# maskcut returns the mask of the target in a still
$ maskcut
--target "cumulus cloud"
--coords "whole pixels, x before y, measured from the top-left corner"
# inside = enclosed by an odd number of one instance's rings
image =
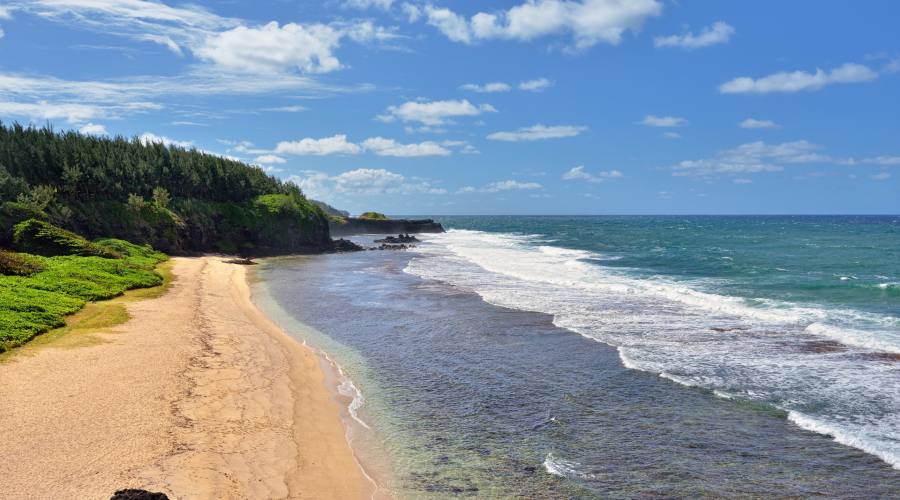
[[[318,156],[333,155],[355,155],[366,151],[371,152],[379,156],[404,157],[447,156],[453,154],[449,147],[466,147],[467,143],[460,141],[445,141],[441,143],[426,141],[419,143],[403,144],[393,139],[378,137],[369,138],[359,143],[350,142],[345,134],[336,135],[319,139],[311,138],[306,138],[296,141],[281,141],[277,145],[273,153],[297,155],[314,155]],[[260,150],[252,150],[241,144],[234,146],[235,151],[252,151],[263,152]]]
[[[324,73],[339,69],[342,65],[332,51],[339,45],[342,34],[337,30],[327,25],[315,25],[307,26],[291,23],[281,26],[274,21],[262,26],[253,28],[242,26],[220,33],[208,36],[203,44],[194,51],[200,59],[210,61],[225,69],[252,72],[278,72],[288,68],[297,68],[308,73]]]
[[[495,108],[488,104],[475,105],[466,100],[445,100],[443,101],[410,101],[397,106],[389,106],[385,113],[375,117],[384,122],[391,122],[399,119],[405,122],[418,122],[428,126],[434,126],[446,124],[449,118],[480,115],[483,113],[496,112]]]
[[[482,187],[466,186],[462,188],[457,192],[462,193],[494,193],[504,191],[535,190],[544,188],[541,184],[534,182],[522,182],[514,180],[504,180],[490,183]]]
[[[652,127],[662,127],[667,128],[683,126],[689,122],[685,118],[669,116],[660,117],[652,115],[646,115],[640,123],[640,124]]]
[[[606,179],[619,178],[623,177],[622,172],[618,170],[602,171],[595,174],[586,171],[584,166],[580,165],[572,168],[562,175],[562,179],[568,181],[581,180],[593,183],[600,183],[605,181]]]
[[[275,153],[289,154],[294,155],[311,155],[320,156],[336,154],[349,155],[359,154],[363,150],[360,146],[348,141],[346,134],[337,134],[332,136],[319,139],[309,138],[305,138],[298,141],[283,141],[278,143],[275,149]]]
[[[139,136],[139,140],[146,145],[157,144],[163,144],[172,147],[179,147],[187,149],[192,148],[194,145],[193,141],[180,141],[169,138],[165,136],[159,136],[150,132],[145,132]]]
[[[87,123],[79,129],[80,133],[88,135],[109,135],[104,125],[101,124]]]
[[[507,92],[511,90],[511,86],[509,84],[501,82],[492,82],[481,85],[470,83],[465,84],[460,87],[463,90],[481,93],[488,93]]]
[[[587,129],[586,127],[570,125],[548,126],[537,124],[530,127],[522,128],[515,131],[505,131],[493,133],[487,136],[488,139],[498,141],[516,142],[573,137],[578,135]]]
[[[427,141],[416,144],[401,144],[394,140],[380,137],[375,137],[364,140],[361,146],[366,150],[371,151],[380,156],[407,157],[438,156],[448,156],[452,152],[436,142]]]
[[[883,171],[879,173],[871,176],[870,177],[871,179],[877,181],[883,181],[887,180],[891,178],[891,174],[889,172]]]
[[[773,121],[769,120],[761,120],[752,118],[748,118],[739,123],[739,127],[747,129],[774,129],[782,127]]]
[[[446,190],[436,186],[431,181],[415,178],[408,178],[401,174],[384,169],[376,169],[360,168],[332,176],[326,173],[317,171],[305,171],[298,175],[291,176],[288,181],[297,185],[308,195],[315,198],[328,198],[336,194],[359,195],[412,194],[418,193],[438,195],[446,194]]]
[[[266,165],[275,164],[281,164],[286,163],[287,160],[283,158],[276,155],[270,154],[262,155],[256,157],[253,162]]]
[[[659,15],[663,6],[658,0],[632,0],[627,2],[619,0],[529,0],[506,10],[491,12],[479,12],[468,18],[448,9],[426,5],[422,11],[427,23],[435,27],[451,40],[468,44],[481,40],[500,39],[527,41],[547,36],[569,34],[573,40],[573,46],[578,49],[584,49],[601,42],[616,45],[621,42],[623,34],[627,31],[637,32],[648,18]]]
[[[760,141],[743,144],[735,148],[722,151],[713,157],[705,159],[681,161],[673,167],[673,175],[684,176],[713,177],[719,175],[731,175],[782,171],[786,165],[831,162],[836,162],[832,157],[819,153],[821,146],[802,140],[777,144],[770,144]]]
[[[682,35],[674,35],[662,37],[656,37],[653,44],[657,47],[672,47],[681,48],[687,50],[692,50],[718,44],[727,43],[735,33],[734,28],[721,20],[712,25],[704,28],[700,33],[696,35],[692,32],[688,32]]]
[[[749,77],[738,77],[719,86],[720,92],[733,94],[750,93],[788,93],[819,90],[828,85],[866,82],[878,78],[878,73],[867,66],[854,63],[848,63],[825,72],[820,68],[813,73],[802,71],[780,72],[756,79]]]
[[[546,78],[540,78],[522,82],[517,86],[521,90],[533,92],[540,92],[548,88],[553,86],[554,83],[550,80]]]

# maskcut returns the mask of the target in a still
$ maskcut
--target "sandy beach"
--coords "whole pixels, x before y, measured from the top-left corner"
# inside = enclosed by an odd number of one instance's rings
[[[175,281],[167,294],[157,298],[126,303],[130,321],[92,335],[92,341],[73,345],[64,338],[0,363],[0,458],[0,498],[64,498],[105,499],[122,487],[164,492],[172,498],[369,498],[372,488],[350,450],[340,416],[342,407],[325,384],[325,377],[316,354],[287,336],[252,305],[244,266],[228,264],[218,257],[174,258]]]

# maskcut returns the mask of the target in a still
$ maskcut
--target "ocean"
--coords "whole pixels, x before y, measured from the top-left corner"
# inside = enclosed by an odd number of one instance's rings
[[[900,492],[900,216],[664,216],[593,216],[575,217],[435,217],[449,232],[423,236],[415,249],[273,259],[260,267],[254,293],[259,305],[296,338],[324,352],[340,371],[341,392],[348,397],[352,440],[373,478],[389,493],[403,498],[484,497],[556,498],[729,496],[770,497],[825,496],[894,497]]]

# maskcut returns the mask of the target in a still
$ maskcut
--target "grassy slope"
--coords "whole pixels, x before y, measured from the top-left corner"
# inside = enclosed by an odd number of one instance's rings
[[[127,289],[154,287],[164,283],[164,278],[152,270],[156,265],[166,260],[166,256],[147,247],[135,245],[119,240],[98,240],[93,243],[123,255],[123,259],[110,259],[92,256],[88,257],[70,255],[50,257],[27,256],[29,260],[37,260],[44,269],[29,276],[0,275],[0,352],[22,345],[41,333],[66,325],[65,317],[82,309],[87,302],[120,296]]]

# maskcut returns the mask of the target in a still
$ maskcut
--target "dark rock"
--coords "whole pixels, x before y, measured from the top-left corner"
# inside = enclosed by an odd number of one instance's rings
[[[408,234],[402,234],[402,233],[395,237],[391,236],[381,239],[373,241],[376,243],[399,244],[409,243],[420,242],[416,237]]]
[[[140,489],[125,489],[116,491],[110,500],[169,500],[169,498],[166,494],[157,492],[152,492]]]
[[[353,252],[365,250],[365,248],[351,241],[343,239],[338,239],[333,241],[333,252]]]
[[[441,233],[445,231],[440,224],[431,219],[412,220],[408,219],[393,219],[385,220],[352,218],[347,218],[341,223],[329,222],[330,231],[332,236],[343,236],[359,234],[401,234],[422,233]]]
[[[225,262],[230,264],[245,265],[254,265],[258,264],[255,262],[250,258],[234,258],[232,259],[226,260]]]

